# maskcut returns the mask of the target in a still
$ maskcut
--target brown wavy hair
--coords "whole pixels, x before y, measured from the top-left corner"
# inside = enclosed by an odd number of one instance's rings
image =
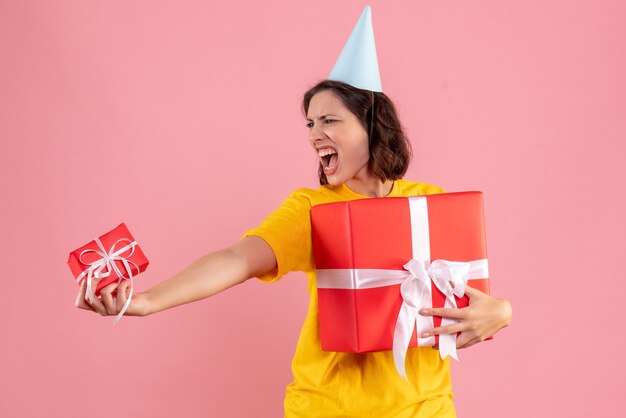
[[[393,102],[383,92],[374,92],[356,88],[341,82],[329,80],[323,80],[315,85],[304,94],[302,105],[303,112],[306,118],[311,98],[320,91],[329,90],[336,94],[347,108],[357,117],[369,136],[369,156],[368,167],[371,173],[383,181],[401,179],[407,171],[412,155],[411,146],[400,122]],[[321,164],[318,169],[320,185],[324,185],[328,183]],[[372,128],[372,106],[374,112]]]

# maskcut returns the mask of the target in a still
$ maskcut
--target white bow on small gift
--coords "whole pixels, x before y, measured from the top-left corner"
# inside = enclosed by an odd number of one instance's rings
[[[76,280],[79,284],[83,278],[87,276],[86,294],[89,302],[93,303],[95,295],[92,283],[93,278],[100,279],[108,277],[113,270],[119,278],[118,283],[123,279],[130,280],[131,283],[129,296],[125,304],[114,320],[117,323],[129,306],[133,293],[133,277],[131,264],[139,271],[139,266],[128,259],[133,255],[137,242],[126,238],[121,238],[114,243],[107,252],[99,238],[94,239],[101,251],[86,248],[79,256],[79,260],[82,264],[91,266],[77,277]],[[97,260],[88,263],[82,260],[82,255],[93,251],[101,257]],[[121,261],[128,276],[125,276],[114,261]],[[118,250],[115,250],[116,245],[124,240],[130,243]],[[131,252],[125,256],[120,255],[127,251]]]

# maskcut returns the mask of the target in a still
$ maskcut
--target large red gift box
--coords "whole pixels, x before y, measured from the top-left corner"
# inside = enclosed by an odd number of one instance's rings
[[[418,345],[415,321],[431,321],[430,326],[440,326],[442,318],[417,315],[419,307],[401,293],[410,294],[415,277],[406,269],[418,260],[427,276],[437,276],[436,269],[441,270],[440,260],[451,261],[453,271],[458,265],[469,270],[468,285],[489,294],[482,192],[458,192],[415,197],[373,198],[317,205],[311,210],[313,251],[317,273],[320,335],[322,350],[359,353],[392,349],[400,316],[413,312],[406,342],[411,348]],[[428,279],[419,285],[425,287],[432,307],[456,307],[468,306],[468,296],[459,297],[452,295],[453,288],[447,289],[448,297]],[[439,345],[439,336],[419,340],[419,345]],[[464,287],[455,282],[457,290]],[[407,287],[401,292],[402,282]]]
[[[70,253],[68,260],[68,264],[79,286],[85,280],[91,281],[95,278],[101,278],[94,292],[91,288],[91,282],[88,286],[89,294],[99,295],[102,288],[121,279],[129,279],[146,270],[149,262],[141,249],[124,223],[117,227]]]

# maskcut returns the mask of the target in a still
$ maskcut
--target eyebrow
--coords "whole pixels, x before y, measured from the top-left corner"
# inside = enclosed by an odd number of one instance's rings
[[[320,120],[327,119],[325,118],[332,117],[338,117],[338,115],[332,114],[325,114],[320,116],[316,119]],[[306,120],[312,120],[312,118],[308,117],[306,117]]]

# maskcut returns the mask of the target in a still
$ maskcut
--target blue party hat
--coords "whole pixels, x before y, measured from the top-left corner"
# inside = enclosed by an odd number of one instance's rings
[[[371,15],[371,7],[367,5],[353,29],[330,74],[327,79],[343,82],[358,88],[378,92],[382,92],[382,87],[379,70],[374,37]]]

